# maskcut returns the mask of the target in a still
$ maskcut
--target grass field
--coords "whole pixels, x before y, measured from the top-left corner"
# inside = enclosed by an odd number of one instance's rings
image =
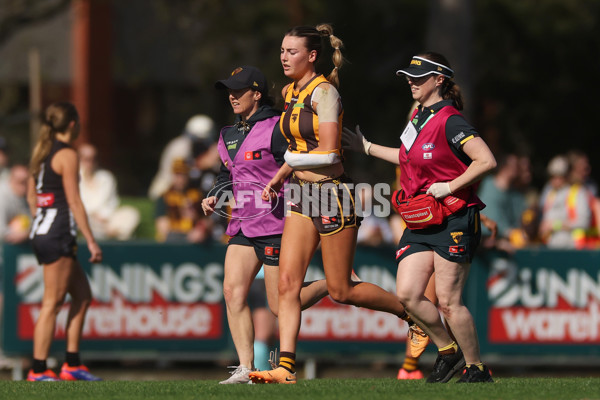
[[[247,400],[254,399],[266,400],[307,399],[374,400],[378,399],[459,400],[475,399],[479,400],[498,399],[511,399],[526,400],[530,399],[559,400],[584,399],[589,400],[600,399],[600,378],[497,378],[495,383],[483,384],[457,384],[452,381],[447,384],[428,384],[423,381],[400,381],[390,378],[383,379],[327,379],[301,380],[295,385],[220,385],[214,380],[70,382],[56,382],[40,383],[0,381],[0,399],[20,400],[69,399],[83,400],[88,399],[130,399],[134,400],[173,399],[181,400],[192,399],[228,400],[233,399]]]

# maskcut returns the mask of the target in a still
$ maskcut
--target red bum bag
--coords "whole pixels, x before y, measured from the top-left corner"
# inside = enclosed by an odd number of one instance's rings
[[[441,224],[448,216],[466,207],[467,202],[458,197],[450,195],[444,198],[441,202],[437,200],[430,194],[421,194],[406,198],[403,190],[397,190],[393,192],[391,202],[393,206],[404,221],[408,229],[421,229]]]

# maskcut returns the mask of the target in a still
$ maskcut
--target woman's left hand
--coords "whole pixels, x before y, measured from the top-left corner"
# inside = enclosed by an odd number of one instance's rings
[[[88,242],[88,248],[90,252],[91,256],[90,257],[89,262],[94,263],[98,263],[102,261],[102,251],[99,246],[96,242]]]
[[[439,199],[444,198],[451,194],[452,194],[452,192],[450,188],[449,182],[436,182],[438,183],[433,183],[429,188],[426,193],[428,194],[432,194],[436,199]]]
[[[281,181],[273,179],[266,185],[262,192],[261,197],[264,201],[268,201],[276,198],[283,184],[283,181]]]

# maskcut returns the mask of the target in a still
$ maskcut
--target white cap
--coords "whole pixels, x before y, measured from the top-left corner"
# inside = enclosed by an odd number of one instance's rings
[[[564,156],[559,155],[554,157],[549,163],[547,167],[547,172],[550,177],[559,176],[563,177],[567,175],[569,167],[568,159]]]
[[[192,117],[187,121],[185,128],[185,133],[190,135],[198,139],[210,139],[212,135],[214,124],[213,120],[209,117],[203,114],[199,114]]]

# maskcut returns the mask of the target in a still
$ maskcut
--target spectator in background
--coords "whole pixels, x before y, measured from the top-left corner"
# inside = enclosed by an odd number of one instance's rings
[[[586,242],[585,247],[592,248],[596,248],[600,247],[600,199],[598,196],[598,185],[591,177],[591,167],[588,156],[584,153],[578,150],[572,150],[567,153],[568,160],[571,167],[569,175],[569,180],[572,185],[577,185],[578,188],[582,186],[588,191],[590,205],[592,216],[591,227],[586,233]]]
[[[373,190],[371,186],[366,186],[357,192],[362,210],[363,219],[357,235],[357,244],[367,246],[379,246],[385,244],[389,245],[394,244],[394,236],[388,219],[382,216],[375,215],[375,209],[373,203]]]
[[[591,177],[591,166],[587,154],[579,150],[571,150],[566,155],[570,167],[569,178],[570,183],[575,184],[579,184],[585,186],[586,188],[593,197],[598,197],[598,185]]]
[[[113,174],[109,171],[98,167],[96,148],[90,144],[83,144],[78,149],[80,160],[80,172],[81,178],[79,183],[82,200],[87,210],[91,229],[97,239],[113,239],[126,240],[131,238],[140,221],[140,212],[132,206],[120,206],[120,201],[117,191],[117,183]]]
[[[25,242],[28,238],[31,219],[26,197],[27,193],[27,182],[29,174],[28,168],[24,165],[15,165],[10,168],[9,177],[6,182],[0,182],[0,242],[5,242],[15,244]]]
[[[203,193],[197,188],[191,187],[189,183],[190,179],[189,175],[190,167],[183,159],[177,159],[172,163],[171,176],[172,183],[170,187],[156,202],[155,216],[156,238],[158,242],[181,242],[198,243],[203,242],[211,237],[211,221],[203,216],[202,207]]]
[[[525,202],[525,209],[521,215],[521,229],[515,230],[510,238],[514,246],[519,248],[528,245],[534,244],[539,242],[538,231],[540,219],[539,199],[540,195],[538,190],[532,185],[533,175],[530,157],[525,155],[518,156],[518,164],[519,172],[518,177],[514,185],[515,189],[520,193]]]
[[[497,222],[498,237],[496,239],[496,248],[510,252],[514,251],[514,247],[521,247],[527,242],[526,237],[521,228],[521,222],[522,216],[527,207],[525,196],[517,188],[520,184],[520,158],[515,154],[507,154],[500,158],[497,169],[494,174],[484,178],[478,192],[481,200],[486,204],[485,215]],[[483,227],[482,234],[489,237],[491,232]]]
[[[2,242],[14,244],[23,243],[28,239],[31,222],[29,207],[27,201],[27,187],[29,176],[29,172],[27,167],[23,165],[14,165],[10,170],[8,181],[0,181],[0,320],[2,319],[3,303],[3,253]],[[2,350],[0,347],[0,370],[6,359],[2,354]]]
[[[148,194],[152,200],[156,200],[166,192],[170,187],[172,183],[172,167],[175,160],[181,159],[190,164],[195,155],[203,152],[199,151],[204,148],[209,149],[213,143],[214,129],[214,122],[209,116],[199,114],[190,118],[186,124],[183,133],[170,141],[162,152],[158,171],[151,183]],[[216,153],[216,145],[212,145],[213,149],[212,154]],[[218,160],[218,154],[215,154],[216,159],[215,164]]]
[[[0,182],[5,182],[8,180],[9,172],[9,159],[7,142],[4,137],[0,136]]]
[[[216,142],[213,142],[211,138],[206,140],[197,140],[193,143],[192,150],[192,158],[190,161],[190,185],[199,188],[203,193],[207,193],[211,190],[219,172],[221,163]]]
[[[590,194],[587,189],[579,184],[571,184],[568,179],[570,168],[567,156],[560,155],[553,158],[548,165],[547,169],[549,180],[544,189],[540,203],[542,215],[539,231],[542,241],[550,248],[557,248],[566,249],[581,248],[585,246],[586,233],[592,225],[592,212],[590,202]]]
[[[205,194],[210,192],[219,174],[221,165],[221,161],[218,150],[217,143],[210,140],[198,140],[194,142],[192,151],[193,157],[191,161],[190,176],[190,186],[198,189]],[[216,214],[206,216],[211,220],[212,238],[215,242],[227,243],[230,237],[225,234],[229,220]]]

